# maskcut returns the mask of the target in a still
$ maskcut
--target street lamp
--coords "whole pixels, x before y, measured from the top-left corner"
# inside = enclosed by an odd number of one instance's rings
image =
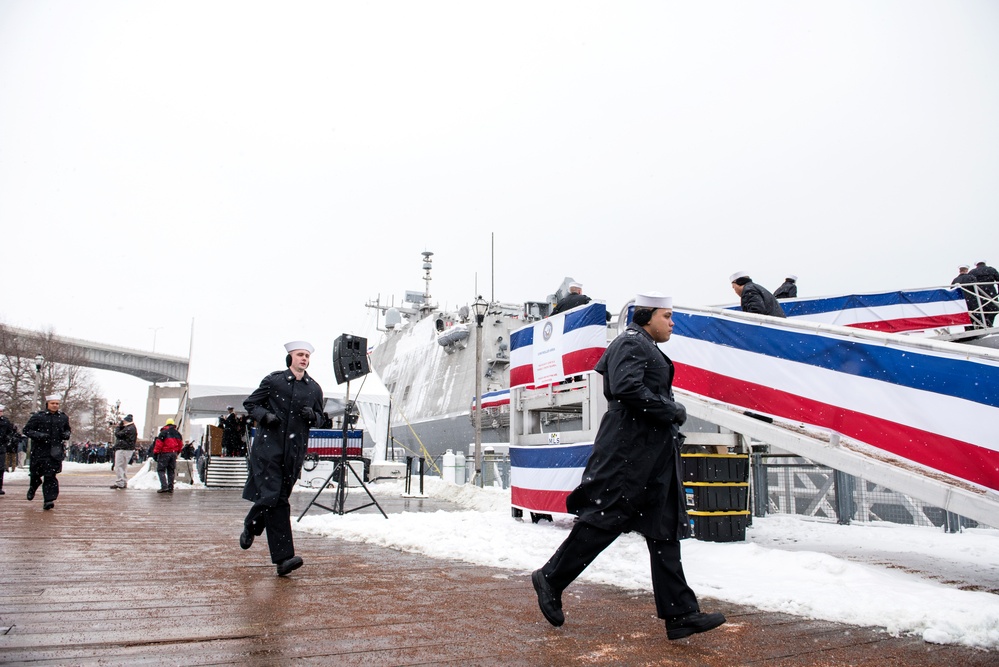
[[[35,392],[34,403],[36,411],[43,409],[40,403],[41,395],[41,370],[44,363],[44,359],[43,355],[39,354],[34,358],[35,372]]]
[[[476,322],[475,367],[475,384],[476,402],[474,454],[475,472],[475,478],[478,482],[479,486],[483,486],[482,471],[481,412],[481,400],[482,396],[481,385],[482,374],[481,369],[482,345],[482,325],[489,305],[479,294],[473,304],[473,309]]]
[[[153,335],[152,352],[156,353],[155,352],[156,343],[157,337],[157,333],[160,329],[164,328],[162,325],[158,327],[146,327],[153,331]]]

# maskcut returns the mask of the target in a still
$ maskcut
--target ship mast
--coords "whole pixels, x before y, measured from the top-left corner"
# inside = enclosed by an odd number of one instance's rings
[[[431,304],[430,282],[432,279],[431,275],[432,263],[432,257],[434,253],[431,251],[422,251],[423,263],[422,267],[425,272],[424,274],[425,288],[423,296],[423,302],[420,308],[421,316],[433,308]]]

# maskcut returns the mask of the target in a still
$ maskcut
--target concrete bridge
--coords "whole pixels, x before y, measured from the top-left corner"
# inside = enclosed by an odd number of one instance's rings
[[[145,433],[139,433],[140,438],[152,438],[161,424],[168,418],[174,418],[181,426],[181,430],[186,439],[189,432],[188,425],[182,421],[187,394],[187,383],[190,359],[141,350],[120,347],[43,332],[6,326],[6,331],[18,338],[23,345],[21,349],[30,357],[35,349],[49,362],[105,370],[131,375],[150,383],[146,404],[145,423]],[[176,399],[177,409],[168,408],[168,412],[162,413],[160,409],[162,399]],[[164,383],[180,383],[180,386],[163,386]]]
[[[187,382],[190,359],[127,348],[119,347],[42,332],[7,326],[6,330],[24,341],[38,344],[38,351],[45,350],[46,361],[63,364],[93,368],[129,374],[151,383]]]

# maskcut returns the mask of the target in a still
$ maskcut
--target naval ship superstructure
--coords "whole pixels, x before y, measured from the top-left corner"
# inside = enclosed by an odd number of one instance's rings
[[[402,448],[409,454],[436,460],[448,450],[467,454],[472,450],[475,436],[473,408],[476,394],[476,322],[470,304],[451,309],[440,308],[434,301],[430,291],[433,252],[425,251],[422,255],[425,287],[422,293],[407,291],[401,306],[386,305],[376,300],[365,305],[379,312],[381,338],[370,354],[370,362],[391,395],[391,438],[387,450],[389,459]],[[566,278],[561,287],[544,300],[519,303],[490,302],[482,324],[482,442],[507,445],[509,441],[509,344],[511,331],[548,315],[554,303],[566,293],[572,278]]]

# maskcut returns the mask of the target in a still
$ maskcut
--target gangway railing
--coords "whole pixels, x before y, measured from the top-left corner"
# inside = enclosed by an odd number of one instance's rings
[[[688,406],[688,413],[763,441],[989,525],[999,524],[999,434],[991,427],[999,418],[999,352],[986,348],[814,322],[788,320],[714,308],[676,308],[673,338],[663,347],[677,365],[675,388],[699,406]],[[785,426],[776,426],[745,416],[744,411],[761,414]]]
[[[688,415],[707,421],[742,435],[829,467],[886,487],[948,511],[991,526],[999,525],[999,494],[922,468],[906,460],[888,455],[882,451],[832,432],[808,429],[801,425],[777,421],[770,423],[748,415],[738,408],[711,401],[686,391],[677,390],[677,398],[686,407]]]
[[[889,333],[897,333],[950,341],[967,341],[998,333],[994,320],[999,308],[999,297],[990,292],[987,283],[972,283],[882,292],[859,293],[830,296],[806,297],[780,300],[788,320],[807,321]],[[738,305],[731,305],[727,310],[742,311]]]

